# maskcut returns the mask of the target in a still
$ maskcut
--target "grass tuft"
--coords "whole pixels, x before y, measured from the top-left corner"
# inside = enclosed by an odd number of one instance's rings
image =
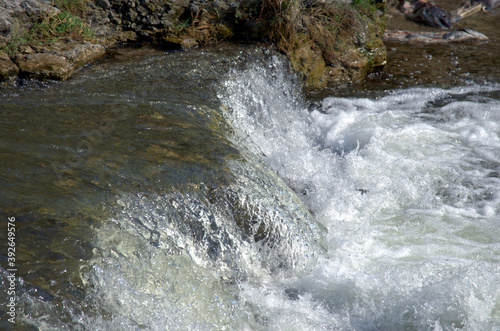
[[[76,39],[91,40],[95,38],[94,34],[88,25],[85,23],[78,17],[66,11],[62,11],[54,15],[46,16],[43,20],[32,27],[28,34],[28,41],[35,43],[51,43],[62,37],[71,37]]]
[[[47,14],[38,21],[34,23],[29,31],[23,34],[14,34],[11,38],[10,43],[0,49],[7,53],[10,57],[14,57],[17,53],[21,45],[50,44],[64,37],[69,37],[79,40],[95,41],[95,35],[88,25],[83,21],[82,17],[85,17],[87,12],[87,0],[53,0],[53,4],[61,11],[56,14]]]
[[[88,9],[88,0],[53,0],[53,5],[59,9],[64,12],[67,12],[75,16],[77,16],[83,18],[87,15]]]
[[[356,26],[357,8],[351,4],[333,0],[327,1],[317,1],[307,4],[298,0],[265,0],[263,6],[263,12],[268,13],[269,19],[271,26],[271,38],[278,46],[283,51],[288,54],[297,46],[297,35],[303,38],[304,34],[318,47],[327,62],[332,62],[335,57],[334,52],[338,40],[344,35],[351,32]]]
[[[342,57],[349,45],[356,44],[361,36],[366,36],[368,26],[375,26],[379,21],[378,16],[384,4],[383,0],[354,0],[350,2],[339,0],[264,0],[262,8],[261,18],[268,22],[270,33],[269,37],[291,60],[292,67],[305,76],[307,84],[321,86],[325,84],[325,76],[328,70],[325,66],[342,66],[343,61]]]

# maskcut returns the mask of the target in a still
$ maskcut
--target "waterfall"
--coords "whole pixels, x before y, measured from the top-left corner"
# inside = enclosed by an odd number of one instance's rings
[[[156,53],[142,60],[118,65],[107,63],[67,83],[19,92],[31,95],[21,101],[13,94],[2,98],[12,138],[21,131],[31,139],[14,143],[14,157],[28,153],[34,159],[6,172],[12,201],[26,200],[26,206],[37,210],[18,216],[26,230],[19,233],[22,276],[16,278],[20,324],[46,330],[496,330],[500,325],[500,85],[474,84],[450,88],[416,88],[376,91],[365,97],[329,95],[316,104],[307,99],[283,56],[258,47],[223,52],[204,49],[190,52]],[[11,188],[24,178],[30,178],[51,197],[41,209],[39,199]],[[79,164],[65,163],[68,151],[81,154]],[[36,104],[39,118],[27,116]],[[6,292],[10,283],[3,281],[0,290]],[[106,131],[95,126],[105,120]],[[2,280],[8,276],[6,269],[0,269]],[[38,170],[45,176],[28,176]],[[54,268],[40,270],[39,264]],[[55,170],[46,159],[57,163]]]

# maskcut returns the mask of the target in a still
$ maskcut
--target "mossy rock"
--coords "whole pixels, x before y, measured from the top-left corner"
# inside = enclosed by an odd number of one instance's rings
[[[303,35],[296,39],[298,39],[295,46],[292,49],[288,55],[291,64],[294,69],[295,70],[303,75],[307,86],[318,88],[326,87],[327,81],[327,66],[321,53],[317,49],[312,41],[307,39],[307,35]]]
[[[0,81],[2,81],[10,79],[11,77],[15,77],[18,73],[19,72],[19,68],[13,63],[6,53],[0,52]]]

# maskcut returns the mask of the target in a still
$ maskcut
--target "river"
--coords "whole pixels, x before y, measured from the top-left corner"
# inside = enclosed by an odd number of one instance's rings
[[[490,69],[468,59],[477,45],[390,46],[390,67],[360,84],[306,96],[284,57],[263,45],[220,45],[183,52],[164,52],[152,50],[122,50],[109,59],[86,69],[64,83],[25,82],[25,86],[0,89],[1,215],[1,290],[0,328],[10,330],[208,330],[498,330],[500,324],[500,67],[493,58]],[[431,70],[424,60],[440,68],[442,61],[457,68],[454,72]],[[423,59],[400,66],[418,48]],[[496,38],[484,47],[499,47]],[[15,301],[15,310],[8,306],[11,296]],[[14,311],[16,325],[8,321]],[[8,255],[9,242],[16,252]]]

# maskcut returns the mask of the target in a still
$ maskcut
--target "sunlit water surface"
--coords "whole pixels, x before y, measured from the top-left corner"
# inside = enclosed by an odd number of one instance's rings
[[[128,60],[105,61],[66,83],[1,91],[1,188],[2,217],[17,217],[17,326],[43,330],[498,330],[500,326],[500,86],[494,82],[461,84],[450,88],[411,88],[365,92],[369,97],[331,95],[307,101],[283,57],[260,47],[221,47],[177,53],[150,52]],[[15,329],[1,306],[2,328]],[[1,291],[7,292],[7,271],[3,264]],[[6,245],[2,244],[1,257],[5,260]]]

